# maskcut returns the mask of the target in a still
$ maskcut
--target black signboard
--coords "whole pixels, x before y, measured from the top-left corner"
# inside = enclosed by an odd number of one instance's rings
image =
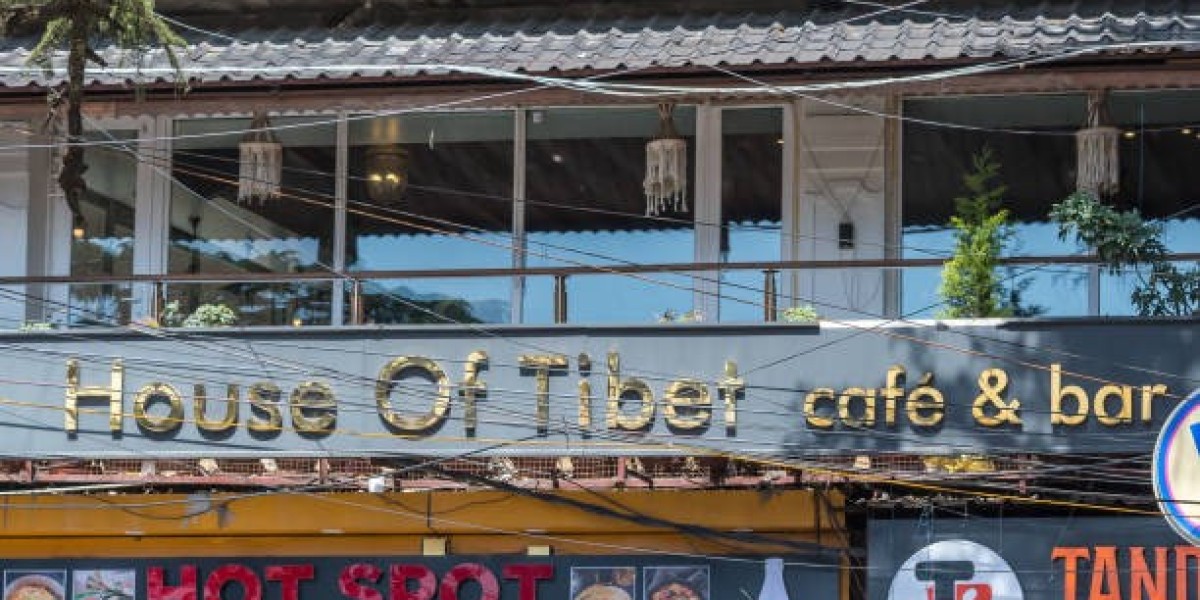
[[[938,511],[931,518],[911,520],[874,520],[869,525],[869,596],[871,600],[1196,600],[1200,591],[1197,568],[1200,563],[1200,550],[1181,539],[1159,517],[1022,518],[1016,519],[974,518]]]
[[[764,582],[765,559],[744,557],[636,556],[556,556],[332,557],[14,560],[0,561],[3,568],[5,600],[546,600],[684,600],[757,599]],[[807,558],[785,561],[784,579],[790,598],[837,598],[839,591],[837,562]]]

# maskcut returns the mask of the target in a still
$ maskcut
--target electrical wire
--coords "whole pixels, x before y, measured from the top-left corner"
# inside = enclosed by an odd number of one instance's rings
[[[580,79],[543,76],[472,65],[420,64],[398,65],[333,65],[322,67],[270,67],[266,68],[205,66],[203,72],[216,73],[226,71],[267,75],[292,72],[317,71],[328,73],[378,71],[383,72],[406,71],[412,72],[431,71],[458,72],[534,84],[539,88],[512,90],[415,108],[381,111],[346,117],[351,120],[391,116],[476,103],[547,87],[594,93],[645,98],[674,97],[690,95],[760,95],[767,92],[788,95],[890,86],[907,83],[935,81],[1024,67],[1115,50],[1185,49],[1200,42],[1180,40],[1108,43],[1044,54],[1003,59],[995,62],[916,75],[820,84],[741,88],[608,83],[593,78],[620,76],[621,71]],[[1073,132],[975,126],[967,124],[923,119],[883,112],[815,96],[810,97],[816,101],[879,117],[934,126],[993,133],[1041,136],[1074,136]],[[166,136],[140,137],[128,141],[135,143],[241,135],[242,129],[216,132]],[[152,74],[174,70],[161,68],[124,69],[110,67],[99,71],[110,74]],[[263,129],[273,131],[332,124],[335,120],[291,124],[274,124]],[[4,145],[0,150],[60,148],[65,143]],[[115,145],[112,141],[88,140],[68,143],[78,146]],[[25,73],[27,67],[0,67],[0,73]],[[708,68],[733,74],[723,67],[711,64]],[[1145,128],[1150,132],[1171,128]]]

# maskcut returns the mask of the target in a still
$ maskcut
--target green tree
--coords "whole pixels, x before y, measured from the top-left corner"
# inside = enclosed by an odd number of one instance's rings
[[[1134,273],[1138,283],[1131,293],[1131,302],[1141,316],[1192,316],[1200,314],[1200,266],[1183,269],[1169,261],[1169,252],[1161,240],[1162,225],[1146,222],[1135,210],[1119,211],[1085,192],[1077,192],[1052,207],[1050,215],[1059,225],[1059,235],[1062,240],[1072,235],[1076,241],[1093,250],[1105,269],[1112,274]]]
[[[999,175],[1000,166],[989,147],[985,147],[972,157],[972,170],[963,177],[966,195],[955,199],[956,214],[951,217],[950,224],[954,231],[955,246],[952,257],[944,264],[939,292],[944,304],[941,316],[947,318],[971,318],[1013,316],[1020,313],[1018,295],[1019,286],[1014,286],[1014,293],[1008,295],[998,272],[1001,253],[1012,234],[1007,210],[999,208],[1007,187],[994,181]]]
[[[86,68],[89,62],[105,68],[108,64],[96,51],[97,47],[110,44],[130,52],[136,58],[154,47],[162,47],[177,75],[180,71],[175,48],[186,44],[154,10],[154,0],[0,0],[0,35],[40,26],[43,30],[41,38],[30,54],[28,62],[51,72],[55,52],[66,50],[67,76],[65,93],[68,147],[63,156],[63,165],[58,181],[77,227],[82,225],[81,202],[86,193],[84,150],[75,143],[83,140],[84,130],[82,114]],[[51,91],[51,102],[57,104],[59,95]]]

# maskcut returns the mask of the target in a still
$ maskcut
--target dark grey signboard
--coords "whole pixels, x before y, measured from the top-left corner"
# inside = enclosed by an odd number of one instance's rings
[[[450,455],[466,452],[507,455],[736,453],[775,457],[879,451],[935,453],[988,452],[1147,452],[1167,412],[1200,381],[1200,361],[1194,356],[1200,325],[1196,321],[1036,322],[998,326],[858,327],[680,325],[636,328],[397,328],[129,332],[22,334],[0,338],[0,453],[11,456],[85,456]]]
[[[1015,519],[973,518],[937,510],[930,518],[909,520],[874,520],[869,524],[868,583],[870,600],[1016,600],[1193,600],[1200,596],[1200,583],[1197,579],[1200,549],[1187,544],[1157,517],[1019,518]]]
[[[765,561],[757,558],[695,558],[630,556],[510,557],[372,557],[331,557],[152,559],[77,559],[0,561],[7,600],[540,600],[716,600],[726,598],[757,598],[765,577]],[[839,591],[837,562],[820,564],[807,560],[785,562],[783,577],[790,598],[837,598]]]

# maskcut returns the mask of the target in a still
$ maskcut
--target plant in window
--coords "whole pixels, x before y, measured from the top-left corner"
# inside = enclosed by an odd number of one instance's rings
[[[1136,210],[1121,211],[1101,202],[1088,192],[1076,192],[1052,207],[1050,217],[1059,224],[1059,237],[1065,239],[1073,234],[1076,241],[1093,249],[1104,267],[1110,274],[1133,273],[1137,279],[1137,286],[1131,293],[1131,302],[1141,316],[1192,316],[1200,314],[1200,266],[1183,269],[1169,261],[1169,252],[1161,240],[1162,228],[1159,224],[1145,222]]]
[[[124,50],[132,51],[134,58],[155,46],[161,47],[178,76],[180,72],[175,49],[185,46],[186,42],[154,10],[154,0],[75,0],[68,2],[56,0],[0,0],[0,33],[7,35],[33,27],[43,30],[41,38],[29,54],[27,62],[51,72],[55,51],[66,49],[67,80],[65,98],[66,103],[67,141],[72,142],[82,141],[84,133],[82,111],[86,65],[90,62],[105,68],[108,64],[96,51],[97,44],[112,43]],[[71,144],[63,155],[63,164],[58,181],[73,217],[75,230],[82,234],[84,224],[80,205],[86,194],[84,146]],[[57,106],[63,99],[57,90],[50,90],[51,106]]]
[[[691,310],[683,312],[677,312],[672,309],[667,309],[656,316],[658,323],[667,323],[700,322],[704,320],[703,312],[696,310]]]
[[[182,321],[182,326],[189,328],[212,327],[229,327],[237,324],[238,318],[237,314],[233,309],[226,305],[218,303],[201,304],[195,311]]]
[[[1001,254],[1012,235],[1008,210],[999,208],[1007,187],[996,182],[1000,169],[992,150],[986,146],[972,157],[972,171],[964,175],[963,179],[966,195],[955,199],[956,211],[949,223],[953,229],[955,244],[952,256],[943,266],[941,283],[938,290],[945,306],[939,315],[945,318],[979,318],[1029,315],[1035,311],[1020,308],[1020,293],[1025,284],[1014,285],[1011,290],[1006,290],[999,270]]]
[[[797,322],[806,323],[817,322],[820,318],[815,308],[810,305],[803,305],[785,308],[780,314],[785,322]]]
[[[32,332],[49,331],[55,329],[55,324],[51,322],[41,321],[29,321],[27,320],[22,323],[18,330],[21,332]]]
[[[185,318],[179,300],[173,300],[166,303],[163,309],[160,321],[161,325],[167,327],[178,327],[182,325]]]

